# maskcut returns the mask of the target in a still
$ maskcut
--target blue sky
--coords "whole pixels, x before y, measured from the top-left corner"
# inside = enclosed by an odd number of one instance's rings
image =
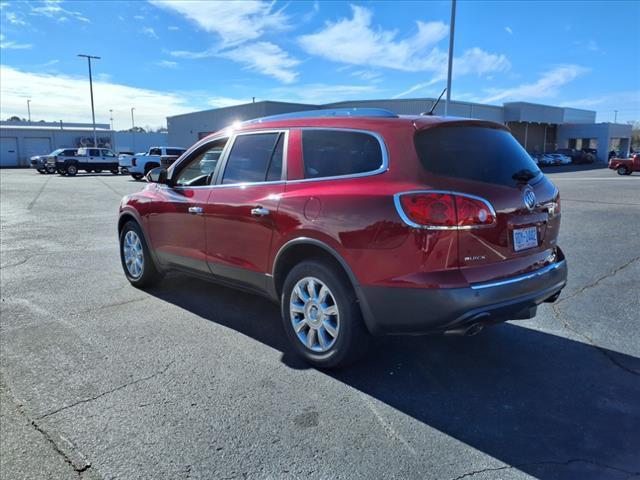
[[[355,99],[436,97],[445,85],[450,2],[195,2],[154,0],[149,2],[91,1],[1,1],[1,37],[0,116],[26,115],[26,97],[31,98],[33,119],[90,121],[86,62],[75,55],[83,52],[103,57],[93,65],[97,121],[108,122],[111,108],[116,128],[130,127],[130,107],[136,107],[136,125],[161,126],[168,115],[266,99],[315,103]],[[458,1],[456,24],[453,99],[499,104],[517,100],[598,110],[598,121],[613,121],[617,109],[619,121],[640,120],[640,2],[502,2]]]

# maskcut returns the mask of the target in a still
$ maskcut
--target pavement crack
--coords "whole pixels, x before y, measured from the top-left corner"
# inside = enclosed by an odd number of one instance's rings
[[[106,182],[100,178],[96,178],[97,180],[114,193],[120,198],[124,197],[126,194],[120,192],[115,189],[110,185]]]
[[[162,369],[150,375],[136,379],[109,390],[106,391],[92,397],[80,400],[71,404],[63,406],[57,409],[53,410],[38,417],[38,420],[40,420],[77,406],[81,404],[89,403],[110,394],[129,387],[136,384],[149,380],[162,375],[167,372],[171,365],[176,362],[172,360]]]
[[[632,369],[620,363],[617,358],[615,358],[608,349],[600,346],[589,336],[575,329],[559,310],[556,303],[551,305],[552,312],[554,316],[562,325],[566,329],[581,337],[591,346],[596,349],[608,359],[613,364],[617,367],[635,376],[640,376],[640,372]]]
[[[467,472],[451,479],[452,480],[460,480],[484,473],[512,469],[514,468],[521,469],[529,467],[546,466],[551,466],[564,467],[576,463],[583,463],[633,476],[640,474],[640,471],[634,472],[590,460],[583,459],[577,458],[579,459],[570,459],[566,461],[548,461],[530,462],[512,465],[506,465],[501,467],[487,468]]]
[[[59,456],[77,473],[79,478],[83,478],[83,474],[91,469],[92,465],[73,443],[60,435],[50,433],[41,425],[35,420],[30,417],[22,404],[18,403],[13,395],[9,386],[4,380],[4,378],[0,378],[6,397],[15,407],[19,415],[23,417],[44,439]],[[99,476],[97,472],[93,470],[94,478]]]
[[[36,194],[36,195],[32,201],[28,204],[27,209],[30,212],[33,207],[41,195],[44,189],[51,180],[52,177],[48,177],[45,181],[40,188]]]
[[[583,293],[587,290],[593,288],[597,286],[604,280],[610,277],[614,276],[629,266],[636,261],[640,260],[640,255],[631,259],[627,262],[611,271],[610,272],[599,277],[594,281],[586,285],[574,292],[568,296],[560,298],[554,305],[557,305],[564,302],[569,300]]]

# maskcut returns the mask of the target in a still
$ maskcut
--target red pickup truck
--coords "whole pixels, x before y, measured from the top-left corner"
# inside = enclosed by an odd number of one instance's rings
[[[640,171],[640,153],[635,153],[631,155],[631,157],[626,159],[618,158],[613,158],[609,160],[609,168],[617,171],[618,175],[631,175],[632,172],[636,171],[636,172]]]

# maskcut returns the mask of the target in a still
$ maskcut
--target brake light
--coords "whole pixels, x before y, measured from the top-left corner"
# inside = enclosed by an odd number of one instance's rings
[[[423,192],[414,192],[400,193],[395,196],[397,209],[404,221],[411,226],[419,228],[434,229],[466,229],[490,226],[496,222],[495,210],[486,200],[476,197],[454,192],[445,192],[425,191]]]
[[[134,156],[134,158],[132,158],[132,166],[136,166],[137,164],[137,160]]]

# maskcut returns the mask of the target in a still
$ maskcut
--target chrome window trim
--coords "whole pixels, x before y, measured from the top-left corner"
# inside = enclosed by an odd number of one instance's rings
[[[526,280],[532,279],[562,267],[567,262],[564,260],[551,264],[529,273],[497,281],[492,281],[474,284],[469,285],[471,289],[476,290],[501,286],[515,283]]]
[[[394,204],[398,213],[402,219],[404,223],[414,228],[425,230],[438,230],[442,231],[459,230],[469,230],[494,227],[497,222],[497,215],[495,210],[489,201],[481,197],[456,191],[440,190],[413,190],[411,191],[405,191],[394,194]],[[418,194],[422,193],[430,193],[454,195],[470,198],[480,201],[488,208],[494,219],[492,223],[488,225],[458,226],[427,226],[418,224],[412,221],[405,213],[400,202],[400,199],[403,195]]]
[[[297,128],[302,132],[306,130],[344,131],[367,134],[376,138],[380,146],[382,155],[382,164],[378,169],[359,173],[335,176],[308,178],[296,179],[287,181],[288,184],[304,183],[309,182],[348,179],[366,177],[380,174],[388,171],[389,165],[389,158],[387,148],[383,138],[379,133],[368,130],[348,128],[330,127],[301,127]],[[303,141],[301,137],[301,157],[304,175]]]
[[[172,178],[176,171],[176,170],[180,170],[185,162],[189,162],[193,160],[192,153],[198,151],[202,148],[205,148],[212,144],[227,138],[227,141],[220,156],[219,163],[220,165],[225,160],[230,142],[232,138],[232,135],[221,135],[210,139],[206,138],[198,142],[193,146],[182,154],[167,170],[167,174]],[[167,188],[178,189],[182,189],[186,188],[190,189],[199,188],[207,188],[211,186],[211,184],[207,185],[199,186],[174,185],[170,187],[166,186]],[[216,166],[216,170],[213,175],[212,182],[215,182],[216,178],[218,175],[218,166]],[[168,172],[170,168],[172,172]]]
[[[215,184],[210,187],[240,187],[286,183],[288,157],[289,135],[290,129],[268,128],[270,129],[243,131],[233,133],[229,142],[229,150],[227,151],[220,168],[220,171],[215,180]],[[248,182],[244,182],[229,184],[223,184],[224,175],[227,165],[229,156],[230,156],[237,137],[242,136],[260,134],[268,134],[273,133],[284,134],[284,142],[282,165],[281,179],[272,181]]]

